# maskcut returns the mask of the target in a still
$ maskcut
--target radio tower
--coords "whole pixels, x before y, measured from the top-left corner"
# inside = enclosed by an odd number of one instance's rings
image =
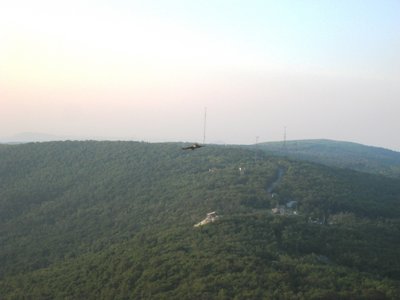
[[[207,107],[205,107],[204,112],[204,121],[203,136],[203,144],[205,144],[206,136],[206,125],[207,111]]]

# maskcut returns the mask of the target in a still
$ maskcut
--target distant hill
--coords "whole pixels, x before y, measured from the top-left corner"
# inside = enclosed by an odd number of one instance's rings
[[[275,155],[284,156],[296,159],[320,163],[330,166],[343,168],[347,168],[364,172],[379,174],[395,177],[400,177],[400,152],[392,151],[387,149],[363,145],[355,143],[329,140],[299,140],[297,141],[287,141],[285,145],[281,142],[273,142],[261,143],[257,145],[258,148]]]
[[[259,153],[244,148],[210,145],[194,151],[183,151],[181,143],[169,143],[67,141],[10,145],[0,145],[0,299],[398,299],[400,282],[400,179],[332,167]],[[217,221],[201,227],[193,227],[215,210],[219,217]]]
[[[24,132],[12,136],[0,138],[0,143],[18,143],[37,142],[61,141],[69,138],[42,133],[28,132]]]
[[[65,141],[70,140],[77,141],[93,140],[100,141],[112,141],[129,140],[133,140],[133,137],[123,137],[91,136],[60,136],[43,133],[33,132],[22,132],[24,133],[19,133],[15,135],[7,137],[0,137],[0,143],[7,144],[17,144],[35,142],[42,142]]]

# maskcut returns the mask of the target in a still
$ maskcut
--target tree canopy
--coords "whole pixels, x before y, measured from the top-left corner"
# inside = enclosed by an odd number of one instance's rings
[[[400,294],[400,217],[400,179],[336,168],[259,153],[244,148],[210,145],[195,151],[182,151],[179,143],[168,143],[68,141],[0,146],[0,296],[5,299],[31,298],[36,299],[397,299]],[[216,211],[220,217],[216,222],[197,228],[193,227],[211,211]],[[282,209],[280,214],[272,213],[273,207]]]

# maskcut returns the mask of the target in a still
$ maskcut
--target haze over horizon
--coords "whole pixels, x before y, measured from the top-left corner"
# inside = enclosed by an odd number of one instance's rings
[[[259,142],[282,140],[285,125],[288,140],[321,138],[356,142],[399,151],[400,114],[400,1],[250,1],[143,1],[103,0],[39,1],[16,0],[1,2],[0,10],[0,137],[12,136],[21,132],[38,132],[59,136],[112,137],[151,141],[202,141],[204,110],[207,106],[207,142],[222,141],[229,144],[252,144],[259,135]]]

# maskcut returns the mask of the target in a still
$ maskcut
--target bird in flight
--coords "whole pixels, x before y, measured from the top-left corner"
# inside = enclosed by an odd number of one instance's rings
[[[199,148],[204,147],[204,146],[197,143],[195,143],[192,145],[187,147],[183,147],[182,150],[195,150]]]

